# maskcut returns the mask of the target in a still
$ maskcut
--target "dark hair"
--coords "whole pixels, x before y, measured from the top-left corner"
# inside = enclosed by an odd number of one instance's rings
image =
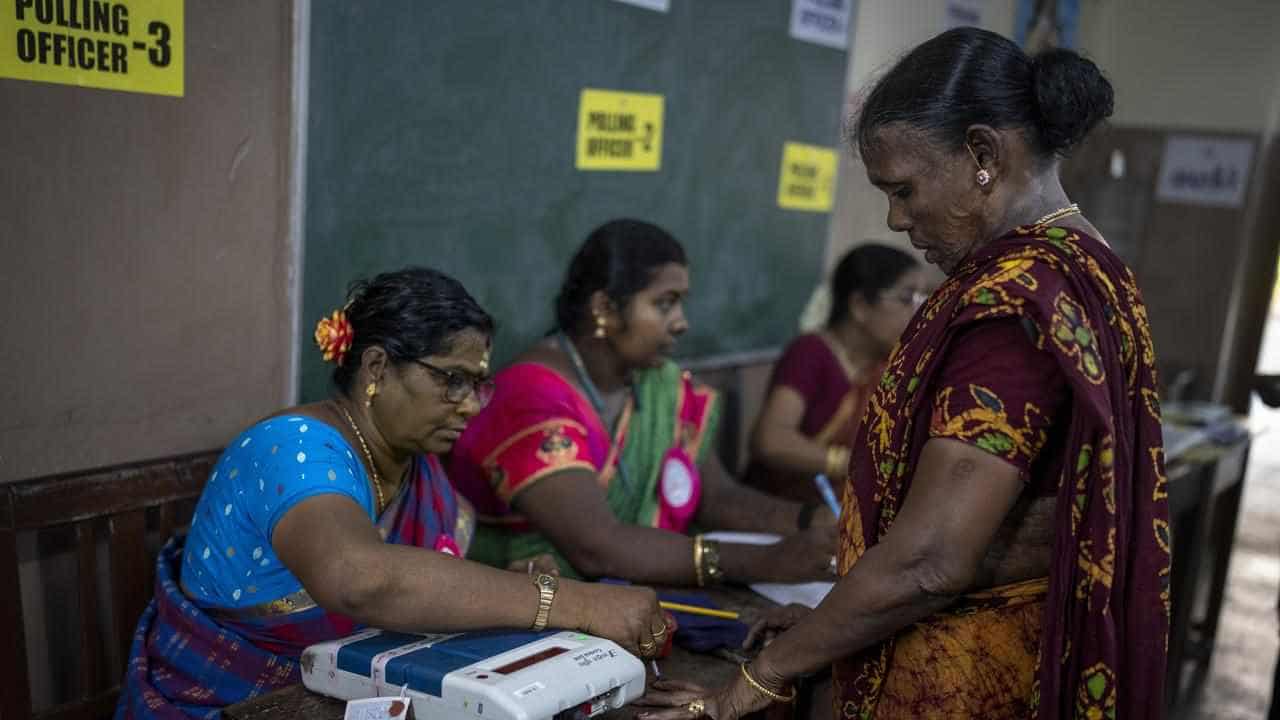
[[[360,365],[360,357],[366,348],[376,345],[383,347],[394,363],[406,363],[418,358],[450,352],[455,334],[471,329],[491,338],[495,328],[494,320],[472,297],[458,280],[436,270],[422,267],[410,267],[380,274],[370,280],[359,280],[351,284],[348,290],[349,303],[345,312],[354,332],[353,343],[345,356],[346,362],[333,368],[332,381],[343,393],[348,392]]]
[[[849,314],[848,301],[852,294],[859,293],[869,302],[874,302],[881,293],[891,287],[907,272],[919,266],[918,262],[909,254],[893,247],[875,243],[869,243],[857,247],[844,255],[832,273],[831,286],[832,302],[827,326],[833,326],[844,320]]]
[[[966,129],[973,124],[986,124],[996,128],[1020,128],[1026,131],[1033,150],[1043,159],[1066,155],[1099,122],[1113,113],[1113,87],[1093,62],[1070,50],[1054,49],[1030,57],[1011,41],[991,31],[967,27],[949,30],[914,48],[877,82],[864,101],[850,138],[864,156],[873,143],[875,130],[888,123],[900,122],[929,134],[955,151],[964,146]]]
[[[660,266],[670,263],[687,265],[685,251],[679,242],[665,230],[653,224],[633,219],[615,219],[593,230],[573,257],[555,303],[557,328],[567,333],[575,332],[584,320],[592,294],[602,289],[619,309],[623,309],[634,294],[648,286],[655,272]]]

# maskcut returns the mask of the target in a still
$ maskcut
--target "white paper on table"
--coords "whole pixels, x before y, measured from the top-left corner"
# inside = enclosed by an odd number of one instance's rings
[[[344,720],[403,720],[407,719],[411,699],[402,695],[398,697],[380,697],[352,700],[347,703],[344,715]]]
[[[796,603],[815,609],[834,586],[834,582],[815,581],[803,583],[754,583],[749,586],[754,592],[781,605]],[[733,543],[767,545],[779,542],[782,538],[776,534],[721,531],[704,534],[704,538],[724,543]]]

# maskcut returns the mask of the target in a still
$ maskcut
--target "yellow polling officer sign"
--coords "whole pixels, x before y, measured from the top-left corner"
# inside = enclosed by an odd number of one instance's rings
[[[576,168],[580,170],[657,171],[661,166],[664,96],[655,94],[633,93],[586,88],[582,90],[580,99],[576,157]]]
[[[827,212],[832,208],[837,166],[837,153],[830,148],[791,142],[785,142],[779,178],[777,201],[780,208],[807,211]]]
[[[125,91],[176,96],[184,95],[184,0],[8,0],[0,5],[0,77]]]

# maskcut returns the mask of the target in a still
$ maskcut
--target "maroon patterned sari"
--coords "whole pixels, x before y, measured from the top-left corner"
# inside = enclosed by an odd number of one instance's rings
[[[1064,443],[1067,462],[1056,480],[1055,543],[1046,587],[1021,586],[975,594],[939,614],[835,664],[837,718],[876,718],[882,695],[915,683],[916,716],[947,712],[928,703],[941,696],[926,686],[956,674],[946,662],[919,668],[920,653],[897,652],[927,636],[931,645],[953,651],[974,634],[972,622],[1020,624],[1007,636],[1027,647],[1026,684],[1008,683],[1006,692],[1026,695],[1003,704],[1041,718],[1163,717],[1169,605],[1170,541],[1155,362],[1145,309],[1131,271],[1100,241],[1064,227],[1020,227],[982,248],[934,293],[906,331],[863,417],[845,496],[840,565],[843,574],[888,531],[910,488],[911,472],[927,439],[936,381],[944,375],[948,344],[962,330],[986,319],[1018,317],[1031,332],[1034,346],[1051,353],[1070,386],[1070,413],[1050,432]],[[1010,442],[994,424],[981,444],[998,447]],[[1006,413],[997,396],[975,395],[998,418]],[[956,630],[962,619],[970,628]]]

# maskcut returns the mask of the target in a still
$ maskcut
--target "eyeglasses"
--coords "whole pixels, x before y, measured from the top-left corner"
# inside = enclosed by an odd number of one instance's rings
[[[476,377],[468,374],[444,369],[419,359],[414,359],[414,362],[429,370],[445,381],[444,399],[449,403],[458,404],[464,401],[469,394],[473,393],[479,405],[483,408],[489,403],[493,396],[496,385],[492,378],[486,378]]]
[[[887,294],[883,296],[892,299],[905,306],[914,307],[918,307],[925,304],[930,294],[922,291],[911,291],[901,293]]]

